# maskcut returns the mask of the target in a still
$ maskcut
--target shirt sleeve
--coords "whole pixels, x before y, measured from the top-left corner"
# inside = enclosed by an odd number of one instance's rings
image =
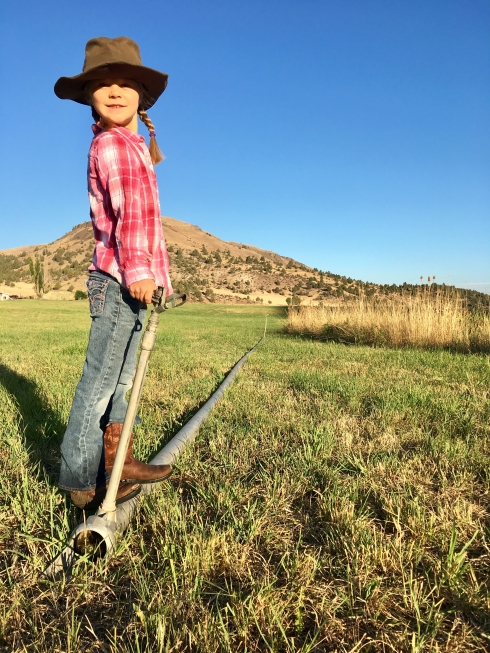
[[[98,172],[101,180],[110,198],[113,212],[117,222],[115,233],[119,259],[119,265],[124,274],[124,279],[127,287],[134,283],[143,279],[155,279],[150,267],[151,259],[145,225],[143,219],[141,169],[141,165],[136,154],[131,152],[124,140],[111,132],[107,132],[99,143],[97,161]]]

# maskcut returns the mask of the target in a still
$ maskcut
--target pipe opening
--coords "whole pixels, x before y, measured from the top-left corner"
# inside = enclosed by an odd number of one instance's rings
[[[97,560],[105,556],[107,552],[107,545],[104,537],[96,531],[85,529],[76,535],[74,539],[74,543],[73,547],[77,554],[87,556],[92,560]]]

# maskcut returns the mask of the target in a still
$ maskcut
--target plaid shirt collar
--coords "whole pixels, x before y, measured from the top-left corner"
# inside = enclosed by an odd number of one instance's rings
[[[133,142],[138,144],[146,142],[143,136],[139,134],[133,132],[125,127],[118,126],[110,128],[115,130],[119,133]],[[93,124],[92,129],[94,136],[96,136],[104,131],[98,124]]]

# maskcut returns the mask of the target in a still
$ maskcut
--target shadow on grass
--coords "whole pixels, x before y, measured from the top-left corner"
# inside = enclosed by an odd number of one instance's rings
[[[37,385],[30,379],[14,371],[0,362],[0,382],[17,403],[21,416],[21,427],[23,431],[26,447],[33,463],[40,463],[46,473],[47,478],[52,485],[57,485],[60,458],[59,447],[66,425],[57,412],[53,410]]]

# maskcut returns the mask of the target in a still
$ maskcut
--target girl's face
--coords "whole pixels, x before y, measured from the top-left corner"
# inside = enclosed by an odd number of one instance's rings
[[[135,133],[138,131],[138,123],[137,112],[140,100],[141,87],[139,83],[133,80],[121,78],[105,78],[107,79],[97,80],[91,83],[90,88],[93,106],[95,110],[107,125],[114,125],[126,127]]]

